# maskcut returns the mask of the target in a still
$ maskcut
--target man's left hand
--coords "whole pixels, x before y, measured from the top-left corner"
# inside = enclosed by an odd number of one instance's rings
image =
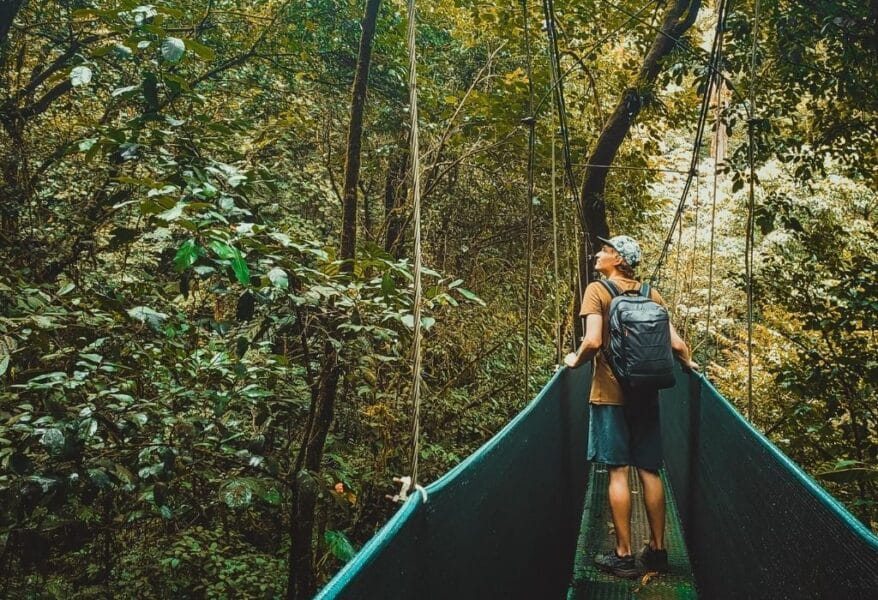
[[[578,354],[571,352],[564,357],[564,365],[570,368],[575,368],[579,366]]]
[[[700,372],[702,368],[695,361],[691,360],[685,361],[683,363],[684,368],[691,371]]]

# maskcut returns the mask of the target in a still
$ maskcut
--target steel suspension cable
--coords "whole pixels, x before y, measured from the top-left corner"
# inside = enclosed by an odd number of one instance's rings
[[[409,60],[410,146],[411,161],[414,240],[414,257],[413,344],[413,378],[411,395],[413,408],[411,467],[411,485],[416,487],[418,471],[421,399],[420,394],[421,370],[421,304],[422,300],[421,271],[421,225],[419,132],[418,121],[416,35],[416,11],[415,0],[408,0],[408,21],[407,41]]]
[[[674,42],[674,47],[699,60],[701,57],[678,38],[673,36],[657,26],[648,23],[640,18],[638,14],[633,14],[628,10],[609,0],[604,0],[605,3],[642,24],[646,24],[653,30]],[[741,96],[731,80],[726,77],[713,65],[709,58],[707,68],[716,76],[721,77],[732,93],[739,97]]]
[[[714,77],[709,75],[701,106],[696,131],[689,171],[679,203],[671,224],[658,260],[649,281],[654,282],[661,266],[665,259],[671,244],[674,230],[685,208],[686,197],[691,186],[697,168],[699,151],[702,143],[705,125],[709,108],[710,98],[713,87]],[[726,0],[722,0],[718,10],[720,17],[711,48],[709,64],[710,64],[709,73],[716,73],[717,50],[719,37],[719,23],[723,20],[727,6]]]
[[[723,110],[722,96],[723,88],[723,80],[719,78],[717,82],[716,99],[716,114],[714,136],[714,161],[712,179],[711,204],[711,217],[709,247],[709,265],[707,310],[705,334],[704,340],[710,342],[712,308],[715,249],[715,237],[718,179],[720,167],[719,155],[720,131],[722,126]],[[718,62],[722,64],[723,37],[725,25],[720,14],[719,19],[720,35],[717,52],[718,56]],[[711,344],[711,355],[715,357],[716,344]]]
[[[521,0],[523,19],[524,39],[526,54],[526,74],[528,81],[528,99],[529,116],[525,120],[528,126],[528,154],[527,177],[527,228],[526,251],[527,262],[526,272],[525,309],[525,333],[524,337],[525,365],[525,372],[523,390],[523,400],[525,404],[529,401],[530,361],[530,319],[533,254],[533,216],[534,182],[535,136],[536,121],[534,113],[534,93],[528,10],[527,0]]]
[[[554,97],[558,115],[559,125],[562,141],[562,152],[564,163],[565,181],[569,188],[577,210],[577,220],[582,232],[582,242],[586,248],[590,250],[591,245],[588,227],[584,220],[583,208],[579,194],[579,190],[573,168],[571,155],[569,133],[564,95],[564,88],[560,74],[560,58],[558,49],[553,0],[543,0],[543,10],[549,45],[551,84],[550,92]],[[576,256],[577,260],[577,275],[578,299],[583,297],[584,287],[588,282],[582,282],[581,271],[580,249],[577,244]],[[580,331],[585,332],[585,318],[580,316]],[[578,345],[574,338],[573,348]]]
[[[552,212],[553,244],[553,264],[554,270],[553,287],[555,300],[554,304],[555,312],[554,318],[556,341],[556,365],[560,365],[563,354],[563,349],[561,333],[559,284],[560,284],[558,250],[557,206],[556,195],[556,159],[555,136],[555,118],[556,112],[553,104],[551,111],[551,132],[550,136],[551,148],[551,190]]]
[[[748,378],[748,420],[752,421],[753,399],[753,356],[752,352],[753,340],[753,259],[755,208],[755,175],[754,156],[755,134],[754,129],[756,117],[756,59],[760,12],[760,0],[755,0],[752,39],[750,74],[748,133],[749,188],[748,201],[748,213],[746,229],[745,256],[745,269],[747,281],[747,317],[748,323],[747,334]]]
[[[686,290],[687,309],[683,324],[684,337],[688,338],[693,292],[695,282],[696,266],[697,262],[696,255],[698,247],[699,218],[700,206],[700,178],[696,172],[695,181],[695,198],[693,203],[694,209],[692,250],[690,251],[688,270],[689,270],[688,279]]]
[[[627,26],[635,21],[639,15],[647,10],[655,2],[657,11],[661,3],[656,0],[650,0],[648,3],[639,9],[618,27],[602,37],[582,51],[582,55],[588,56],[592,52],[598,48],[605,42],[619,33],[626,32],[634,28]],[[553,92],[556,85],[561,85],[566,78],[577,69],[574,65],[559,76],[557,81],[549,91],[542,97],[537,105],[536,111],[539,112],[543,105]],[[554,9],[552,4],[551,11],[554,16]],[[548,24],[548,18],[546,20]]]
[[[543,0],[543,8],[547,31],[550,61],[552,85],[551,92],[554,96],[558,113],[559,125],[562,141],[565,175],[581,221],[582,213],[581,201],[578,188],[572,165],[569,135],[563,85],[560,75],[560,59],[558,49],[555,21],[554,8],[552,0]],[[587,231],[586,223],[582,223],[583,230]]]

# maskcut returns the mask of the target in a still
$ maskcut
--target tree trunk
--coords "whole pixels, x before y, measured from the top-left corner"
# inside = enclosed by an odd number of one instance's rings
[[[292,600],[302,600],[313,597],[316,592],[316,579],[314,571],[313,534],[315,523],[315,513],[320,483],[316,475],[320,470],[325,442],[333,417],[338,382],[341,374],[337,353],[331,343],[327,342],[324,349],[325,356],[318,388],[316,412],[312,426],[304,433],[307,437],[304,447],[305,458],[302,470],[295,474],[294,490],[292,499],[291,544],[289,555],[287,599]]]
[[[390,159],[388,169],[384,195],[384,228],[385,234],[384,249],[398,259],[402,256],[401,248],[402,244],[404,219],[401,213],[407,196],[407,180],[406,173],[408,161],[408,145],[404,139],[400,145],[401,150]]]
[[[316,508],[320,483],[317,475],[320,471],[326,437],[332,424],[338,384],[342,371],[337,349],[328,340],[324,346],[324,355],[318,385],[313,423],[306,429],[303,447],[304,457],[301,470],[297,469],[292,484],[291,544],[289,554],[287,600],[301,600],[313,597],[316,591],[313,544]],[[381,0],[367,0],[354,82],[350,123],[346,156],[343,201],[342,239],[340,255],[343,271],[349,273],[353,271],[356,242],[357,192],[359,176],[362,128],[372,44]]]
[[[372,47],[378,12],[381,0],[367,0],[364,17],[362,21],[362,29],[352,95],[351,116],[348,136],[345,166],[343,196],[343,222],[340,254],[343,261],[342,272],[352,272],[356,245],[357,192],[359,179],[361,146],[363,120]]]
[[[13,20],[24,4],[24,0],[9,0],[5,2],[0,2],[0,51],[5,58],[6,46],[9,32],[12,26]]]
[[[602,130],[594,150],[588,161],[588,165],[611,165],[633,122],[643,106],[643,92],[653,85],[662,68],[662,62],[675,46],[675,39],[679,39],[695,21],[700,5],[700,0],[674,0],[664,16],[661,32],[657,34],[649,51],[643,62],[637,79],[633,85],[624,91],[618,104]],[[601,247],[594,236],[606,237],[609,232],[604,195],[609,168],[589,166],[586,170],[582,188],[582,200],[583,222],[587,225],[592,245],[591,251],[595,252]],[[587,260],[581,265],[583,281],[589,280],[586,276],[591,266]]]

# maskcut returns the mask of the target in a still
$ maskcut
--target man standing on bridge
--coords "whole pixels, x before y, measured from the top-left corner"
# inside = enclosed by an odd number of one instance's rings
[[[659,471],[662,465],[662,450],[657,389],[623,389],[601,349],[606,347],[609,339],[609,314],[612,295],[604,284],[598,281],[590,283],[585,292],[580,314],[586,317],[586,332],[578,351],[565,356],[565,365],[573,369],[595,358],[590,397],[588,459],[594,462],[606,464],[609,474],[609,499],[616,539],[615,551],[595,556],[595,563],[598,567],[617,576],[631,578],[639,576],[631,546],[631,494],[629,486],[629,468],[634,465],[640,478],[651,537],[639,556],[647,571],[666,571],[668,563],[664,541],[665,519],[665,494]],[[619,293],[641,289],[641,283],[636,279],[634,268],[640,263],[641,251],[637,242],[629,236],[622,235],[608,239],[598,238],[604,245],[596,256],[596,268]],[[692,361],[686,344],[670,324],[671,347],[678,360],[688,369],[698,369],[698,365]],[[663,300],[657,291],[649,289],[650,299],[663,306]]]

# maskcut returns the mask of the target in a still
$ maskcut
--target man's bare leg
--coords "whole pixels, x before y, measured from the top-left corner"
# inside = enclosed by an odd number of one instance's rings
[[[665,496],[663,484],[658,473],[638,468],[637,471],[642,485],[644,501],[651,534],[650,546],[658,551],[664,549],[665,516]]]
[[[629,466],[612,466],[608,465],[609,479],[608,495],[614,525],[616,540],[616,555],[621,556],[631,556],[630,534],[631,504],[631,496],[629,486]]]

